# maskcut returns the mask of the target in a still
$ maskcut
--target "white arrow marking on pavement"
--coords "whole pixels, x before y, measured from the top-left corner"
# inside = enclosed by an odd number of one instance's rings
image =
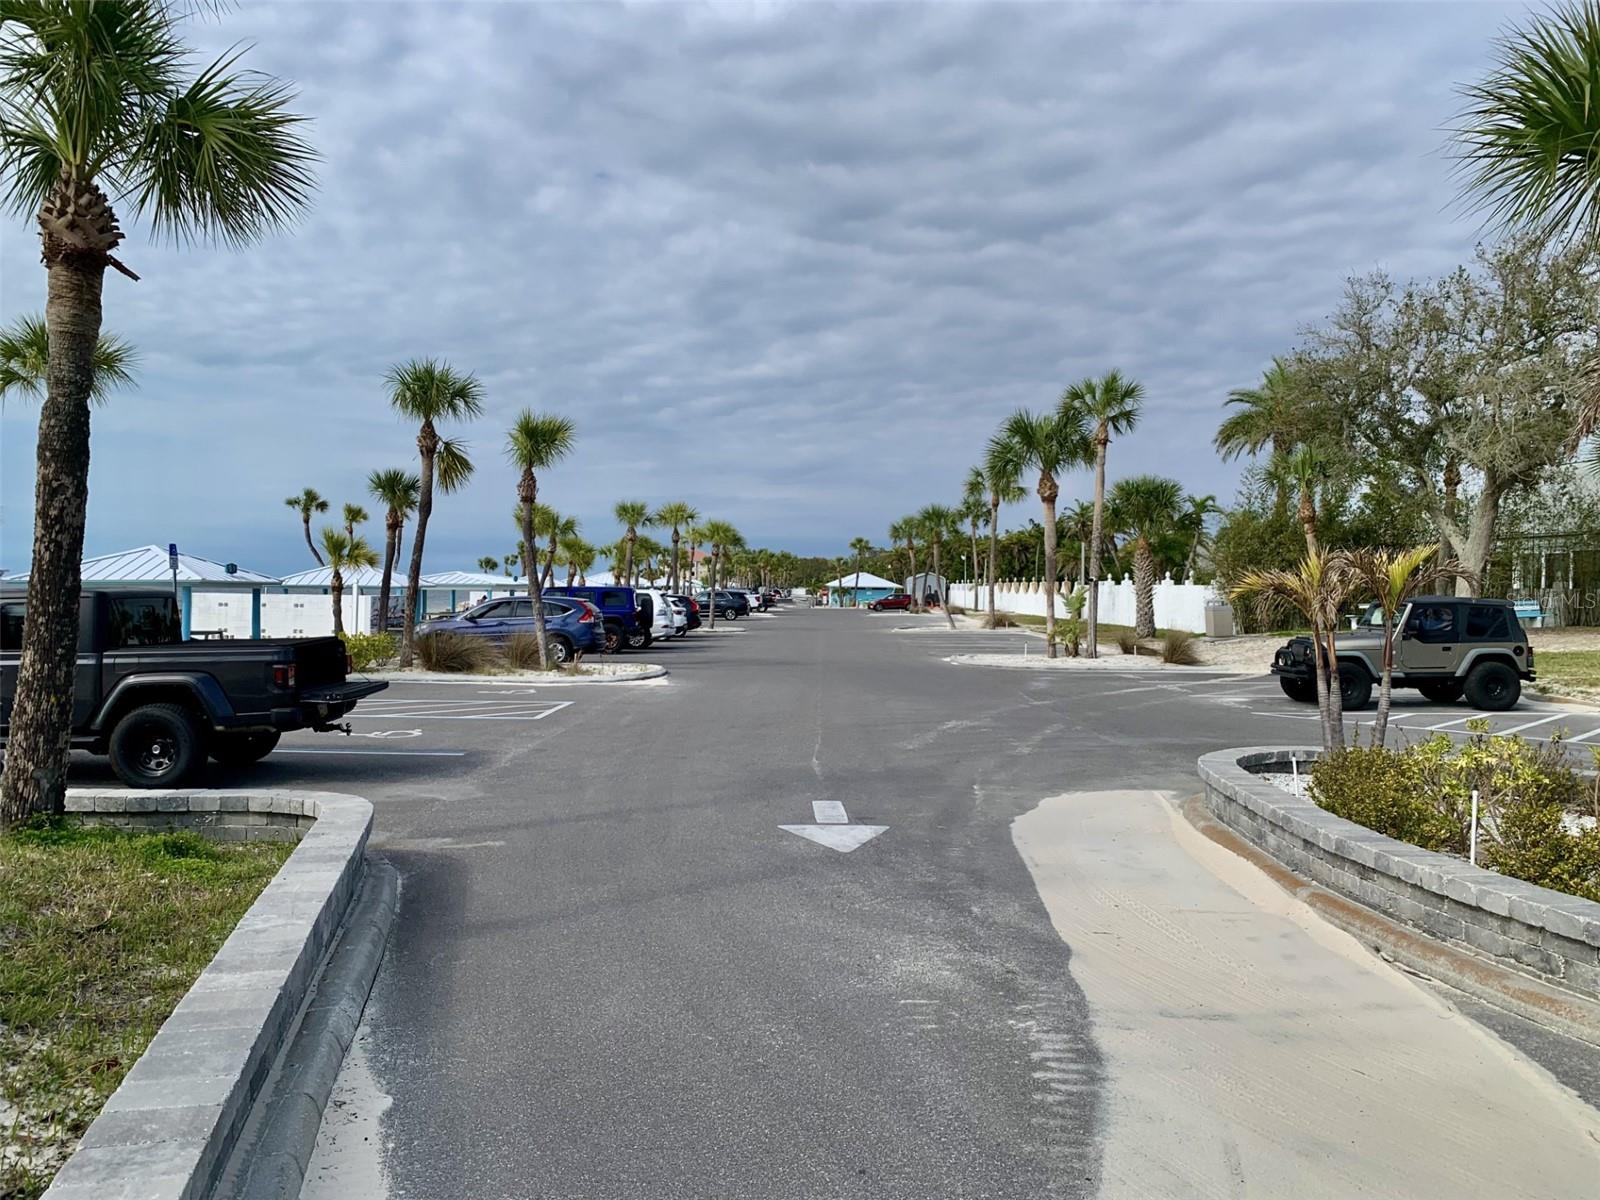
[[[781,825],[779,828],[840,852],[847,853],[865,844],[887,830],[888,826],[848,824],[848,816],[842,803],[835,801],[813,801],[814,818],[818,823],[814,825]]]
[[[382,730],[365,732],[359,736],[379,739],[420,737],[423,733],[419,728],[412,730]]]

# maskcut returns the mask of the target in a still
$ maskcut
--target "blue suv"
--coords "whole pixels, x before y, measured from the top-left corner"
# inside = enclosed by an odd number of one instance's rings
[[[544,595],[587,601],[598,609],[604,621],[605,652],[614,653],[622,649],[637,650],[647,648],[653,640],[652,629],[654,618],[653,604],[649,597],[636,593],[632,587],[576,585],[545,588]]]
[[[446,632],[484,638],[500,645],[517,633],[534,634],[532,600],[525,598],[503,598],[484,601],[461,613],[428,621],[417,627],[418,635]],[[543,602],[547,639],[551,659],[557,664],[570,663],[576,654],[604,650],[605,644],[603,622],[593,607],[576,598],[554,597],[544,592]]]

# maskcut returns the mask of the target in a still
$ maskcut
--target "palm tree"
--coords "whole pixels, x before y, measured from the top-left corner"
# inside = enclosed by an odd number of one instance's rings
[[[691,577],[695,575],[696,571],[694,557],[700,545],[706,541],[705,529],[697,524],[692,524],[684,531],[684,538],[689,548],[688,560]]]
[[[1155,561],[1152,549],[1153,542],[1172,529],[1181,518],[1183,495],[1181,486],[1177,481],[1152,475],[1144,475],[1122,480],[1110,492],[1110,507],[1118,514],[1121,527],[1132,535],[1136,607],[1134,635],[1139,638],[1153,637],[1156,631],[1153,607],[1153,588],[1155,580]]]
[[[1025,470],[1038,471],[1037,491],[1043,510],[1043,524],[1047,657],[1056,657],[1055,608],[1057,573],[1056,552],[1057,530],[1055,507],[1059,492],[1057,476],[1062,470],[1085,462],[1089,450],[1087,432],[1082,414],[1064,404],[1053,413],[1035,414],[1020,409],[1004,422],[988,447],[987,461],[1001,467],[1011,477],[1020,478]]]
[[[586,582],[586,572],[592,566],[598,555],[598,549],[574,534],[564,537],[559,544],[560,559],[568,569],[567,583],[569,587],[576,579],[580,584]]]
[[[948,597],[941,570],[941,553],[943,539],[953,533],[959,535],[955,512],[947,507],[939,505],[928,505],[920,511],[917,518],[930,547],[935,590],[950,627],[955,628],[953,617],[949,610]]]
[[[1274,613],[1286,604],[1305,616],[1312,628],[1313,657],[1324,750],[1330,751],[1344,746],[1341,688],[1329,684],[1338,678],[1336,635],[1341,612],[1361,582],[1346,553],[1318,551],[1308,553],[1293,571],[1277,569],[1246,572],[1230,591],[1230,601],[1254,601],[1264,621],[1271,620]]]
[[[892,545],[898,546],[903,540],[908,557],[910,588],[912,595],[913,610],[920,610],[921,598],[916,593],[916,562],[915,541],[918,531],[916,516],[906,516],[891,524],[888,530],[888,536]]]
[[[1255,455],[1268,448],[1274,455],[1287,452],[1297,439],[1299,408],[1295,376],[1289,363],[1284,358],[1275,358],[1257,387],[1231,390],[1226,403],[1238,408],[1221,423],[1214,438],[1214,445],[1224,461],[1231,461],[1243,454]]]
[[[1094,507],[1092,501],[1078,501],[1063,515],[1059,523],[1060,531],[1064,531],[1070,540],[1078,542],[1079,564],[1074,579],[1075,586],[1083,584],[1088,575],[1088,547],[1093,536],[1094,522]],[[1085,590],[1085,602],[1088,595]],[[1111,539],[1106,538],[1108,545]]]
[[[0,331],[0,400],[11,394],[36,401],[46,396],[48,387],[49,335],[45,321],[38,316],[26,315],[16,319],[11,326]],[[132,384],[132,367],[137,364],[138,355],[124,340],[101,332],[97,340],[93,356],[89,401],[96,406],[105,403],[112,388]]]
[[[310,198],[314,154],[299,133],[300,118],[286,110],[293,94],[281,80],[235,68],[242,52],[235,46],[196,75],[177,29],[189,6],[157,0],[112,4],[12,0],[0,8],[0,76],[4,89],[4,115],[0,122],[0,169],[7,208],[19,216],[36,216],[47,279],[48,372],[36,443],[34,540],[22,650],[9,725],[0,826],[10,825],[34,811],[62,812],[72,713],[90,444],[90,410],[100,336],[104,274],[108,267],[138,279],[113,253],[123,238],[108,192],[178,246],[202,239],[240,248],[292,222]]]
[[[1089,549],[1086,654],[1090,658],[1097,658],[1098,588],[1105,501],[1105,469],[1108,445],[1113,434],[1120,436],[1129,432],[1138,422],[1144,393],[1141,385],[1113,370],[1098,380],[1087,378],[1065,390],[1061,402],[1062,411],[1076,411],[1092,428],[1091,437],[1095,467],[1094,520]]]
[[[988,623],[992,628],[996,619],[995,597],[998,544],[998,516],[1002,504],[1020,502],[1025,496],[1016,462],[1007,454],[996,454],[991,446],[983,465],[984,484],[988,494],[989,548],[987,570],[987,607]]]
[[[513,466],[520,471],[517,489],[521,512],[521,535],[524,545],[534,545],[534,508],[537,498],[537,472],[549,468],[572,451],[576,431],[570,419],[556,415],[537,415],[530,409],[523,409],[508,431],[506,453]],[[548,669],[545,622],[541,586],[530,577],[529,588],[540,669]]]
[[[346,534],[350,537],[355,537],[355,526],[365,523],[369,519],[369,515],[363,507],[357,504],[345,503],[342,510],[343,523]]]
[[[1363,548],[1345,552],[1351,570],[1380,607],[1383,621],[1383,642],[1378,710],[1373,729],[1373,744],[1384,746],[1392,699],[1395,623],[1399,614],[1413,598],[1434,589],[1442,579],[1470,576],[1458,563],[1439,561],[1439,544],[1430,543],[1403,550]]]
[[[488,574],[498,573],[500,570],[500,561],[492,556],[481,556],[477,561],[476,565],[479,571]]]
[[[501,558],[505,570],[515,582],[521,577],[517,569],[521,560],[521,551],[514,551],[506,554]]]
[[[447,494],[462,487],[473,471],[464,442],[440,438],[435,425],[440,421],[473,419],[482,413],[483,388],[476,378],[435,359],[413,359],[391,368],[385,377],[391,405],[400,416],[419,422],[417,442],[421,467],[416,526],[407,578],[407,596],[399,667],[411,666],[417,605],[427,525],[431,515],[436,472],[440,490]]]
[[[980,578],[978,542],[978,525],[986,519],[988,511],[986,496],[986,479],[982,467],[972,467],[964,480],[961,502],[957,509],[958,520],[967,523],[970,541],[972,581],[975,590]]]
[[[670,587],[673,592],[683,591],[680,557],[680,543],[683,530],[699,519],[699,512],[686,502],[674,501],[663,505],[652,515],[651,522],[658,527],[671,528],[671,560]]]
[[[1284,492],[1292,490],[1298,495],[1297,519],[1302,527],[1309,552],[1315,554],[1319,547],[1317,531],[1318,517],[1315,500],[1317,487],[1327,476],[1327,465],[1321,455],[1311,445],[1300,445],[1288,453],[1275,456],[1269,465],[1267,478]]]
[[[400,552],[403,527],[408,516],[417,509],[420,493],[420,477],[401,468],[374,470],[367,479],[368,494],[385,510],[385,541],[380,588],[378,629],[385,632],[388,627],[393,568]]]
[[[536,503],[534,513],[535,535],[546,538],[546,559],[542,571],[538,569],[536,545],[532,552],[534,560],[528,573],[531,581],[537,576],[540,587],[548,587],[553,576],[558,547],[563,541],[579,538],[580,524],[576,517],[560,515],[555,509]],[[520,534],[521,513],[519,505],[516,516]]]
[[[1494,68],[1484,80],[1460,89],[1468,103],[1456,132],[1465,193],[1498,227],[1527,229],[1540,239],[1594,240],[1600,233],[1600,107],[1595,104],[1596,79],[1600,79],[1600,3],[1562,3],[1532,18],[1527,27],[1511,30],[1496,41]],[[1592,368],[1578,402],[1568,448],[1571,453],[1600,427],[1600,368]]]
[[[342,636],[345,632],[342,615],[342,597],[344,585],[343,571],[352,568],[377,566],[377,556],[365,539],[326,525],[321,532],[321,543],[328,564],[332,569],[330,588],[335,636]]]
[[[1185,560],[1183,582],[1192,582],[1200,551],[1210,545],[1211,540],[1207,527],[1210,517],[1223,513],[1213,493],[1202,496],[1187,495],[1185,499],[1185,508],[1178,525],[1190,536],[1189,549]]]
[[[284,502],[286,506],[297,511],[301,519],[306,544],[318,566],[325,565],[324,561],[312,539],[310,524],[313,515],[327,512],[330,505],[314,488],[306,487],[300,495],[286,498]]]
[[[744,540],[737,530],[727,521],[713,520],[705,523],[699,531],[703,538],[712,548],[710,581],[708,591],[711,602],[708,628],[715,628],[716,603],[719,569],[725,555],[743,546]]]
[[[859,536],[849,542],[849,547],[854,554],[856,562],[855,581],[853,603],[859,607],[859,593],[862,558],[872,550],[871,542],[867,539]]]
[[[649,506],[644,501],[620,501],[614,507],[614,518],[624,526],[623,540],[624,544],[622,583],[631,580],[633,572],[633,548],[638,536],[638,527],[648,520],[650,512]]]

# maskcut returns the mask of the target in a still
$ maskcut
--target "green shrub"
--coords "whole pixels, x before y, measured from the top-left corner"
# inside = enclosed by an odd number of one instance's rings
[[[451,632],[441,632],[417,637],[415,645],[417,660],[425,670],[446,673],[473,673],[487,671],[493,663],[492,651],[482,640]]]
[[[984,617],[983,627],[988,629],[1007,628],[1017,627],[1017,622],[1007,614],[997,611],[993,617]]]
[[[1115,638],[1122,655],[1137,655],[1140,651],[1139,641],[1131,630],[1119,631]]]
[[[1163,662],[1176,665],[1198,665],[1201,660],[1193,635],[1183,630],[1170,630],[1163,639],[1160,648],[1160,655]]]
[[[1560,742],[1530,743],[1521,738],[1478,734],[1459,746],[1442,734],[1400,750],[1353,746],[1319,758],[1312,767],[1313,797],[1324,809],[1376,831],[1425,848],[1465,856],[1469,848],[1472,792],[1479,795],[1478,864],[1501,874],[1600,901],[1600,830],[1569,831],[1562,817],[1581,811],[1589,791],[1567,758]]]
[[[353,669],[359,672],[369,671],[386,663],[395,657],[398,646],[397,639],[390,633],[345,633],[341,635],[351,656]]]

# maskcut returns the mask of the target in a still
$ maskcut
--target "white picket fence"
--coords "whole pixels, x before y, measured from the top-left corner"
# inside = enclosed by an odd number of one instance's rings
[[[1195,633],[1204,633],[1206,605],[1220,600],[1213,587],[1206,584],[1177,583],[1168,575],[1154,584],[1153,593],[1156,626],[1165,629],[1180,629]],[[1043,616],[1045,609],[1045,588],[1042,580],[1002,580],[997,582],[995,601],[997,611],[1017,614]],[[1136,599],[1133,580],[1129,577],[1121,580],[1103,580],[1099,585],[1098,617],[1103,623],[1133,626],[1135,621]],[[987,609],[987,586],[955,582],[949,586],[950,602],[974,612]],[[1063,593],[1058,591],[1056,610],[1058,616],[1064,615]]]

